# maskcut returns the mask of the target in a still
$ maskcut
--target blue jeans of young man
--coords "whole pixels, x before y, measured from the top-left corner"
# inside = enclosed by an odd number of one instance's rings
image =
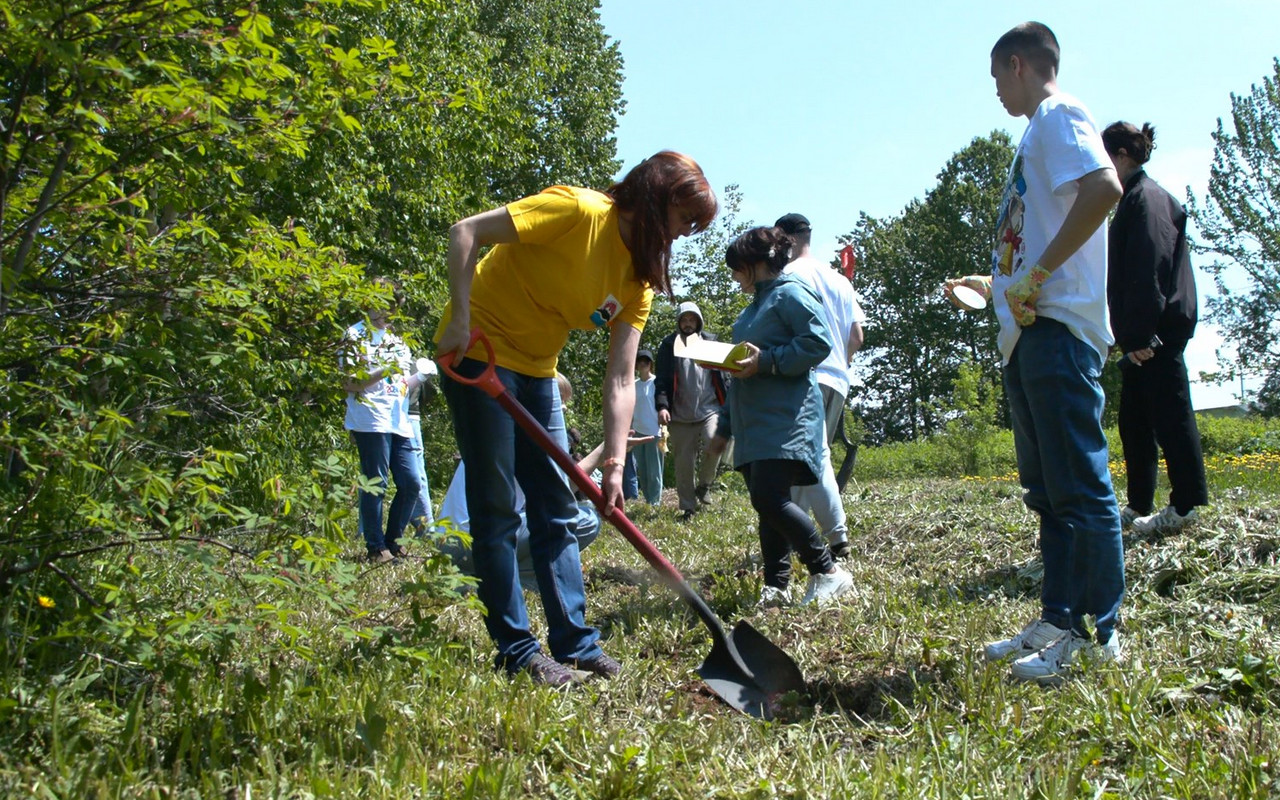
[[[393,434],[351,431],[357,448],[362,474],[367,478],[378,480],[385,494],[389,474],[397,488],[387,516],[386,534],[382,529],[384,494],[359,491],[359,526],[369,554],[376,554],[385,549],[397,551],[399,538],[411,520],[412,512],[421,492],[421,481],[412,439]]]
[[[1097,639],[1105,644],[1115,626],[1125,587],[1122,538],[1117,504],[1109,473],[1107,444],[1101,424],[1104,396],[1100,384],[1101,360],[1097,352],[1056,320],[1040,317],[1022,332],[1011,359],[1004,369],[1004,384],[1011,412],[1019,472],[1027,506],[1040,517],[1040,546],[1043,563],[1042,619],[1085,637],[1084,616],[1094,616]]]
[[[434,517],[425,462],[425,453],[422,436],[421,420],[419,416],[409,416],[413,433],[412,441],[419,473],[420,483],[420,493],[411,513],[411,521],[417,530],[417,535],[421,536],[434,527]]]
[[[650,505],[660,505],[663,486],[663,454],[659,451],[657,441],[650,441],[636,446],[630,451],[635,464],[638,481],[638,487]]]
[[[585,594],[578,543],[573,530],[579,509],[566,476],[538,444],[520,429],[498,402],[480,390],[446,378],[441,383],[452,414],[459,450],[464,463],[467,501],[479,597],[486,609],[485,625],[498,650],[495,665],[511,672],[518,671],[541,650],[531,632],[518,574],[516,540],[523,521],[516,509],[515,487],[518,481],[526,496],[530,554],[546,617],[551,655],[560,660],[597,658],[599,631],[585,624]],[[567,451],[568,443],[559,395],[553,378],[535,378],[499,367],[496,374],[509,392],[550,433],[556,444]],[[463,377],[475,377],[485,365],[465,358],[456,368]]]
[[[639,495],[639,485],[635,458],[633,452],[628,452],[624,461],[623,484],[623,496],[625,500],[637,499]]]

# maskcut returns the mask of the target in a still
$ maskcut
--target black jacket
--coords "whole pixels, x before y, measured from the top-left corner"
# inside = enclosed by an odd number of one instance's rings
[[[1153,334],[1158,335],[1166,348],[1180,352],[1194,333],[1198,317],[1197,294],[1186,235],[1187,217],[1184,206],[1139,169],[1127,180],[1109,230],[1107,295],[1112,329],[1118,346],[1125,353],[1148,347]]]

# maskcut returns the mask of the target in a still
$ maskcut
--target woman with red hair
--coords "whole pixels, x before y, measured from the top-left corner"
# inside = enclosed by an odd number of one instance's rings
[[[451,354],[458,374],[474,378],[486,367],[483,347],[468,349],[471,328],[483,329],[494,349],[498,376],[507,389],[567,450],[564,418],[554,379],[558,355],[572,329],[608,328],[610,340],[604,388],[604,449],[602,490],[609,510],[623,503],[622,477],[628,429],[634,406],[634,360],[655,290],[670,294],[669,262],[674,239],[707,229],[718,211],[715,195],[697,163],[685,155],[665,150],[640,163],[606,192],[560,186],[460,221],[451,227],[448,254],[450,299],[436,336],[439,355]],[[585,593],[578,550],[572,527],[578,509],[567,477],[496,402],[481,390],[445,377],[442,388],[450,407],[463,464],[479,597],[487,609],[485,624],[498,649],[495,665],[513,674],[527,670],[535,682],[561,686],[575,680],[574,668],[613,678],[621,666],[599,648],[599,631],[585,624]],[[532,560],[548,624],[549,658],[531,633],[516,564],[515,536],[521,524],[515,501],[517,483],[525,494]],[[492,246],[481,260],[478,250]]]

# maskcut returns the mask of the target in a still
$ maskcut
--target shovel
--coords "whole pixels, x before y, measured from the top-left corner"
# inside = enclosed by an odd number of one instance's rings
[[[694,611],[710,631],[714,646],[697,672],[712,691],[730,706],[754,717],[769,720],[773,718],[780,698],[789,692],[803,692],[806,686],[801,670],[788,655],[745,621],[739,621],[730,633],[703,599],[690,587],[681,574],[654,546],[620,510],[616,508],[606,517]],[[495,399],[515,420],[528,436],[547,452],[579,489],[591,499],[603,515],[605,504],[603,493],[593,480],[581,470],[569,455],[507,390],[496,374],[493,346],[481,330],[472,331],[470,346],[479,341],[486,348],[488,365],[476,378],[463,378],[452,367],[452,354],[439,357],[440,365],[452,380],[478,388]]]

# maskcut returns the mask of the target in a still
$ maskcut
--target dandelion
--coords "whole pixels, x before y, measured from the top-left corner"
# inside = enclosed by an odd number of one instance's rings
[[[38,598],[38,603],[42,608],[49,609],[54,608],[56,604],[54,600],[48,596],[40,595]]]

